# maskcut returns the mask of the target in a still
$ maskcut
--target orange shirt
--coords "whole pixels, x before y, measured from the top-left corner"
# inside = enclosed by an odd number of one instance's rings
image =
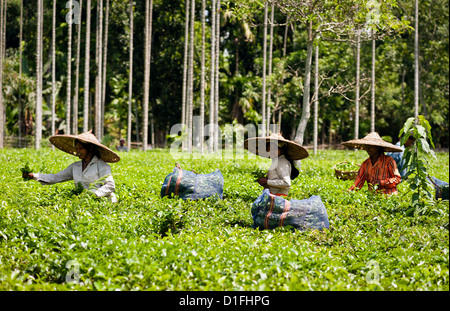
[[[378,185],[377,192],[381,192],[385,194],[397,194],[397,190],[396,186],[401,182],[401,176],[397,168],[396,162],[393,158],[382,153],[377,160],[373,166],[370,158],[369,158],[363,162],[358,172],[358,175],[354,184],[349,190],[354,190],[357,186],[360,190],[367,180],[369,189],[372,190],[374,185]]]

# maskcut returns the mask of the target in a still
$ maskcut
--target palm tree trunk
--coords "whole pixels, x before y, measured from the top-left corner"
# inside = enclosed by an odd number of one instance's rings
[[[149,104],[149,97],[150,75],[150,71],[151,49],[151,42],[152,20],[152,12],[153,0],[146,0],[146,6],[145,21],[146,25],[145,44],[145,59],[144,82],[144,89],[143,112],[143,150],[146,151],[148,146],[148,126]]]
[[[37,33],[36,40],[37,44],[36,51],[36,75],[37,73],[36,82],[36,106],[35,129],[35,148],[37,151],[40,147],[40,143],[42,136],[42,34],[43,12],[43,0],[38,0],[37,17]]]
[[[96,66],[97,70],[95,90],[95,135],[100,142],[102,138],[102,131],[101,127],[104,125],[101,122],[102,116],[101,118],[102,111],[101,107],[102,89],[101,91],[102,83],[102,51],[103,19],[103,0],[98,0],[97,5],[97,34],[96,38],[97,42],[96,49]]]
[[[90,39],[91,17],[91,0],[87,0],[86,13],[86,29],[85,52],[85,63],[84,86],[84,95],[83,128],[83,132],[87,132],[89,128],[89,100],[90,96],[89,85],[89,75],[90,71],[89,67],[90,61]]]
[[[79,74],[80,60],[81,38],[81,28],[82,4],[82,0],[79,0],[79,22],[77,26],[77,42],[76,63],[75,86],[73,104],[73,127],[72,131],[74,135],[78,135],[78,111],[79,89]]]
[[[188,106],[187,112],[188,134],[188,151],[192,153],[193,117],[193,108],[194,104],[193,99],[193,93],[194,77],[193,73],[194,69],[194,43],[195,37],[194,39],[195,32],[194,34],[195,11],[195,0],[192,0],[191,6],[190,21],[189,55],[188,76]]]
[[[129,84],[128,107],[128,111],[127,138],[127,146],[128,150],[131,150],[131,137],[132,115],[132,94],[133,60],[133,19],[134,15],[133,10],[133,0],[129,0],[130,16],[130,35],[129,58]]]
[[[0,148],[4,148],[4,144],[5,120],[3,117],[5,109],[4,105],[3,96],[3,51],[4,47],[3,32],[3,23],[6,23],[6,19],[3,14],[4,10],[3,11],[3,6],[6,6],[6,2],[2,1],[1,0],[0,7]]]
[[[416,119],[419,114],[419,23],[418,19],[419,13],[419,1],[415,0],[415,32],[414,47],[415,45],[414,52],[415,57],[414,66],[414,115]]]
[[[264,21],[263,28],[264,26],[263,39],[263,71],[262,84],[263,82],[262,89],[262,131],[261,136],[264,137],[266,132],[266,78],[266,64],[267,36],[267,21],[268,9],[267,2],[265,2],[264,7]]]
[[[204,145],[204,125],[205,103],[205,21],[206,1],[202,0],[202,9],[201,13],[202,27],[202,33],[201,68],[201,72],[200,95],[201,96],[200,109],[200,151],[202,155],[204,151],[203,143]]]
[[[319,84],[318,78],[319,74],[319,47],[317,44],[315,54],[315,78],[314,85],[315,89],[314,96],[314,117],[313,148],[313,153],[317,155],[318,135],[318,112]]]
[[[22,78],[22,55],[23,23],[23,0],[21,0],[20,13],[20,17],[19,44],[19,72],[20,82]],[[18,125],[19,144],[19,148],[22,147],[22,109],[23,111],[21,95],[19,92],[19,116]]]
[[[215,88],[214,93],[215,97],[214,110],[214,150],[219,150],[219,129],[218,125],[219,113],[219,100],[220,102],[219,93],[219,75],[220,63],[219,65],[220,59],[220,20],[221,4],[220,0],[217,0],[216,13],[216,25],[215,29],[216,33],[215,40],[216,40],[215,47],[215,57],[216,61],[215,68]]]
[[[361,45],[360,36],[361,34],[359,28],[357,31],[357,41],[356,62],[356,88],[355,109],[355,124],[354,135],[354,139],[358,139],[359,137],[359,131],[360,101],[360,65]]]
[[[183,75],[182,98],[182,118],[181,122],[184,127],[187,123],[186,119],[187,97],[187,87],[188,81],[187,83],[188,62],[189,40],[189,16],[190,0],[186,0],[185,25],[185,30],[184,53],[184,58]],[[183,140],[183,148],[185,148],[185,145]]]
[[[107,49],[108,39],[109,17],[109,0],[106,0],[105,15],[105,29],[104,33],[103,54],[103,58],[102,67],[103,65],[102,74],[102,88],[101,107],[102,111],[101,118],[101,122],[102,126],[101,129],[102,137],[104,134],[104,121],[105,109],[106,87],[106,82],[107,60]]]
[[[70,134],[71,132],[71,92],[71,77],[72,71],[71,73],[72,57],[72,27],[73,21],[69,21],[71,22],[68,22],[68,42],[67,65],[67,78],[66,101],[66,134]],[[69,13],[72,14],[72,0],[69,0],[68,4],[69,6]],[[66,7],[67,9],[67,5],[66,3]]]
[[[52,29],[52,93],[51,116],[51,135],[55,135],[56,133],[55,121],[56,117],[55,118],[56,100],[56,0],[53,0],[53,6]],[[52,145],[52,150],[56,149],[55,148],[53,144]]]
[[[375,56],[376,46],[373,29],[372,31],[372,82],[371,111],[371,132],[375,132],[375,64],[376,58]]]
[[[274,8],[274,3],[272,3],[271,8],[270,32],[269,53],[269,62],[268,64],[269,68],[268,72],[269,78],[272,74],[272,64],[273,44],[273,34],[274,16],[275,6]],[[267,134],[271,133],[270,132],[271,105],[270,107],[271,100],[271,87],[270,84],[268,88],[267,105]]]
[[[3,118],[4,111],[3,92],[3,38],[2,34],[3,24],[3,6],[4,4],[2,0],[0,3],[0,148],[4,148],[4,137],[5,121]]]
[[[216,0],[212,0],[211,17],[211,61],[210,76],[211,74],[210,81],[210,98],[209,121],[209,141],[210,145],[208,147],[210,152],[212,152],[214,148],[214,120],[215,112],[214,114],[215,106],[215,92],[214,94],[215,88],[215,47],[216,39],[215,41],[216,15]]]

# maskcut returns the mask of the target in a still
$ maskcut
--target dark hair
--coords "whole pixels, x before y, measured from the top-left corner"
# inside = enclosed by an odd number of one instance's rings
[[[291,181],[299,176],[299,170],[295,167],[294,162],[290,157],[289,158],[288,151],[289,147],[288,144],[284,144],[281,148],[281,151],[282,153],[289,162],[291,165],[291,173],[290,175]]]
[[[93,155],[100,159],[100,152],[98,148],[94,144],[83,142],[79,140],[75,140],[77,141],[82,145],[84,149],[88,150],[88,152],[89,152]]]

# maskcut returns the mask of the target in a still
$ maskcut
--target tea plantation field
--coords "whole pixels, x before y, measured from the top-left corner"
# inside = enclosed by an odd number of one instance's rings
[[[56,173],[78,159],[61,151],[48,149],[0,149],[0,290],[30,291],[41,290],[81,290],[230,291],[310,291],[375,291],[449,290],[449,203],[445,200],[430,205],[424,215],[414,215],[410,205],[411,197],[403,183],[399,187],[400,195],[386,198],[367,192],[367,185],[360,192],[346,193],[352,182],[334,178],[333,164],[346,160],[361,164],[368,157],[364,151],[322,151],[302,161],[300,176],[293,181],[290,194],[292,199],[303,199],[318,194],[326,206],[331,229],[323,231],[292,231],[286,228],[260,230],[252,228],[251,205],[263,189],[255,182],[254,171],[270,165],[267,159],[225,159],[209,156],[202,159],[173,159],[168,150],[133,151],[121,154],[121,162],[111,164],[119,202],[115,204],[85,195],[72,195],[73,181],[45,187],[34,181],[23,181],[19,170],[28,162],[34,172]],[[173,170],[176,161],[184,168],[205,174],[220,168],[225,180],[223,200],[185,201],[160,197],[160,189],[166,175]],[[430,174],[448,182],[449,153],[437,153],[438,161],[430,164]]]

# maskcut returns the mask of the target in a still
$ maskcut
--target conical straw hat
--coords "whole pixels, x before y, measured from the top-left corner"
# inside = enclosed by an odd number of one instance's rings
[[[108,162],[118,162],[120,159],[119,155],[104,145],[100,143],[96,137],[92,134],[92,130],[78,135],[71,135],[67,134],[51,136],[49,139],[52,144],[59,149],[72,155],[76,155],[75,140],[78,140],[84,143],[89,143],[95,145],[100,153],[100,157],[103,161]]]
[[[298,160],[303,159],[309,156],[308,151],[302,146],[292,141],[286,139],[280,134],[273,133],[269,136],[265,137],[253,137],[248,139],[244,141],[244,148],[257,155],[264,157],[268,157],[268,154],[266,150],[266,142],[285,143],[288,145],[287,152],[287,156],[292,160]],[[262,152],[259,152],[260,147],[262,150]]]
[[[341,143],[344,146],[356,148],[363,149],[363,147],[368,145],[373,146],[378,146],[383,147],[385,152],[401,152],[404,150],[403,149],[395,145],[385,141],[381,138],[377,132],[371,132],[363,138],[361,139],[356,139]]]

